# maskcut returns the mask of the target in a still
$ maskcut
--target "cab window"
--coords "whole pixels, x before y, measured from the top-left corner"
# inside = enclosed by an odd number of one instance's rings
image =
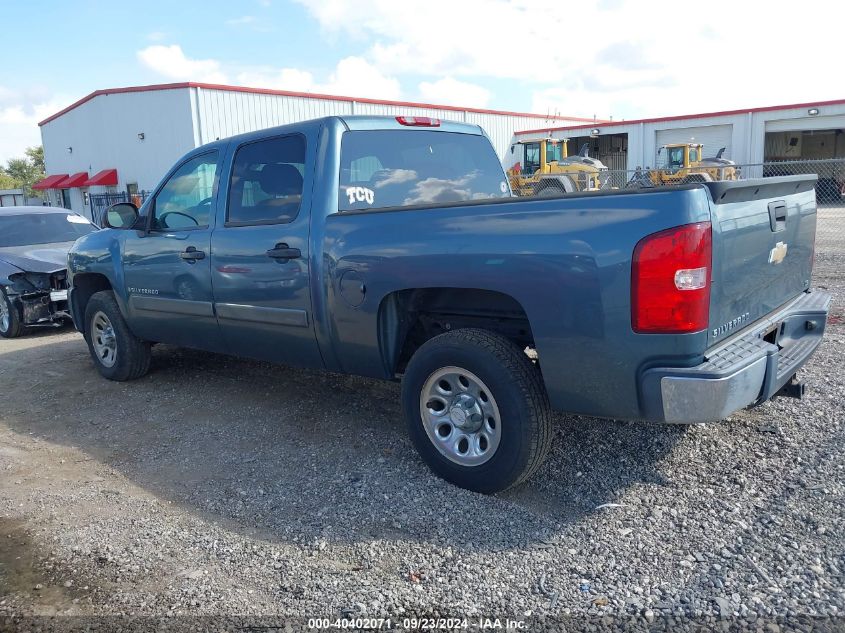
[[[153,211],[152,230],[187,230],[207,227],[216,189],[216,180],[218,152],[214,151],[193,158],[182,165],[168,180],[155,197]]]
[[[305,139],[299,135],[268,139],[248,144],[238,149],[234,159],[228,200],[227,225],[288,223],[297,217],[301,204],[305,158]]]
[[[528,143],[524,145],[525,149],[525,159],[523,169],[523,173],[533,173],[540,168],[540,143]]]
[[[338,210],[342,212],[455,202],[501,197],[510,194],[501,163],[487,138],[482,135],[440,131],[395,129],[391,130],[353,130],[345,132],[342,137],[339,175]]]
[[[550,141],[546,141],[546,158],[547,162],[557,161],[561,161],[561,155],[562,143],[554,143]]]
[[[667,149],[667,162],[666,166],[671,169],[681,169],[684,165],[684,147],[672,147]]]
[[[690,148],[690,162],[695,162],[699,161],[699,148]]]

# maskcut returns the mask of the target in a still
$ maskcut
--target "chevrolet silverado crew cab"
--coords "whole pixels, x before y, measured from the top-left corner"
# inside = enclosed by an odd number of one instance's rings
[[[519,483],[538,468],[551,443],[551,409],[608,418],[688,423],[719,420],[780,393],[799,394],[796,373],[821,342],[831,298],[811,288],[816,221],[813,175],[706,183],[655,189],[589,192],[534,199],[513,197],[496,153],[480,127],[422,117],[327,117],[224,139],[192,150],[172,168],[141,208],[123,202],[108,209],[104,229],[78,239],[69,254],[69,304],[100,374],[115,381],[139,378],[149,370],[151,345],[158,342],[304,367],[402,381],[401,405],[414,446],[434,472],[460,486],[489,494]]]

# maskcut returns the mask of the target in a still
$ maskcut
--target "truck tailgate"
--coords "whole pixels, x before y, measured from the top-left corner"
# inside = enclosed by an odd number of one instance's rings
[[[711,210],[713,241],[712,279],[708,343],[712,345],[764,317],[809,288],[813,263],[816,223],[815,174],[761,179],[704,183],[712,197]]]

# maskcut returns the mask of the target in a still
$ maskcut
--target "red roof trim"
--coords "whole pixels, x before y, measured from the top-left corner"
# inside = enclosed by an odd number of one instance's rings
[[[114,186],[118,184],[117,169],[104,169],[99,172],[86,181],[83,186],[87,187],[94,186]]]
[[[516,131],[515,134],[547,132],[563,130],[590,129],[597,127],[611,127],[644,123],[666,122],[743,114],[814,107],[820,107],[845,104],[845,98],[836,100],[822,101],[784,105],[768,106],[754,108],[722,111],[684,115],[604,122],[598,121],[590,125],[562,126],[558,127],[533,129]]]
[[[62,181],[68,177],[68,174],[57,174],[47,176],[41,180],[32,185],[32,189],[39,190],[44,190],[54,188],[54,184]]]
[[[316,93],[298,92],[259,88],[190,82],[159,84],[97,90],[84,97],[38,123],[41,127],[98,96],[104,95],[190,88],[197,88],[255,94],[262,94],[351,102],[409,107],[432,108],[450,111],[493,114],[522,117],[535,117],[562,120],[593,122],[591,118],[565,116],[557,115],[545,115],[517,112],[424,103],[349,97]]]

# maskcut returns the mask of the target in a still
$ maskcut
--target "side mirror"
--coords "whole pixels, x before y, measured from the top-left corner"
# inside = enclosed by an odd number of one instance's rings
[[[132,203],[123,202],[116,203],[108,207],[103,218],[103,223],[106,228],[123,229],[131,229],[135,224],[139,217],[138,208]]]
[[[657,152],[658,157],[662,152],[663,147],[660,147]]]

